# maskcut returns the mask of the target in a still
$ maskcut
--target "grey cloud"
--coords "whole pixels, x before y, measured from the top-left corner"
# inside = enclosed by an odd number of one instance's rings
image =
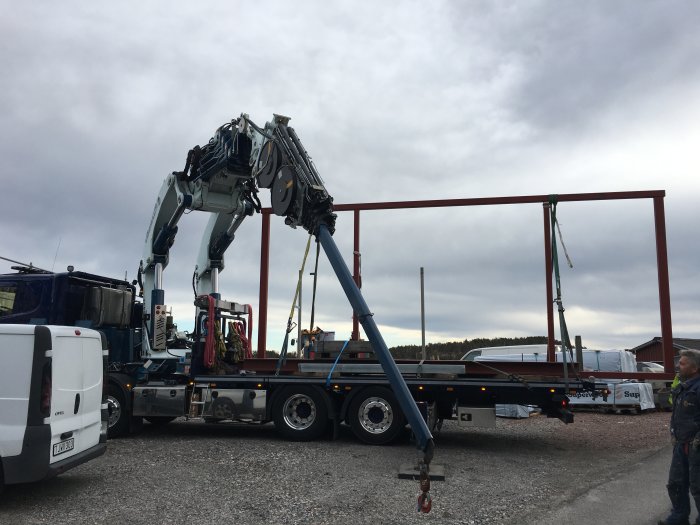
[[[698,73],[689,60],[697,55],[695,3],[481,3],[417,2],[395,6],[310,2],[192,6],[130,3],[111,6],[13,4],[0,18],[0,91],[0,165],[4,196],[0,217],[0,255],[51,265],[60,238],[56,269],[71,264],[89,271],[133,278],[142,252],[145,232],[163,177],[182,168],[188,149],[207,141],[219,125],[245,111],[261,124],[274,112],[288,114],[337,202],[375,201],[610,189],[610,180],[587,178],[585,171],[554,174],[556,165],[579,148],[591,156],[600,152],[590,144],[600,122],[623,133],[616,144],[625,152],[632,131],[622,126],[626,116],[670,90],[696,85]],[[404,329],[418,329],[418,267],[426,266],[429,330],[466,336],[543,333],[545,304],[541,207],[362,213],[363,290],[381,325]],[[645,320],[654,318],[657,298],[651,206],[607,205],[560,205],[560,220],[576,269],[562,272],[566,308],[618,313]],[[666,199],[673,308],[696,335],[700,329],[692,317],[698,310],[697,184],[686,172],[669,182],[676,191]],[[307,235],[288,229],[274,216],[270,276],[270,340],[276,340],[286,320]],[[246,220],[227,256],[221,291],[233,301],[257,303],[260,219]],[[190,281],[206,216],[185,216],[166,273],[166,301],[190,302]],[[329,323],[348,323],[349,307],[322,254],[317,314]],[[590,337],[621,344],[659,333],[656,325],[629,336],[612,321]],[[340,213],[336,240],[348,264],[352,264],[352,215]],[[310,280],[306,275],[303,294],[308,307]],[[531,322],[529,314],[542,315],[542,321]],[[641,124],[654,127],[651,117]]]

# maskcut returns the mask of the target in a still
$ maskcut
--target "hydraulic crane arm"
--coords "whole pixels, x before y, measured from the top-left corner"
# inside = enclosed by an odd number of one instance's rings
[[[336,217],[332,210],[332,199],[314,165],[294,130],[288,126],[289,118],[277,115],[262,128],[254,124],[245,114],[220,128],[206,146],[193,148],[189,153],[184,171],[169,175],[159,195],[148,232],[141,269],[144,279],[144,346],[147,357],[167,357],[164,337],[158,338],[164,300],[162,273],[168,262],[168,255],[175,238],[178,220],[189,210],[200,210],[214,213],[208,224],[205,246],[199,253],[197,278],[211,290],[217,288],[218,271],[223,269],[223,256],[241,222],[260,207],[256,194],[259,188],[270,188],[273,213],[285,217],[285,223],[294,228],[300,226],[317,238],[327,255],[348,299],[360,318],[366,333],[414,432],[425,464],[430,462],[434,448],[432,437],[377,327],[332,238]]]
[[[210,217],[202,237],[200,248],[197,258],[197,264],[195,268],[195,275],[197,294],[208,295],[214,293],[219,293],[218,284],[218,274],[225,268],[224,253],[233,241],[236,231],[248,215],[252,215],[254,208],[247,206],[244,212],[232,214],[212,214]]]
[[[161,188],[146,236],[143,258],[139,270],[143,281],[144,321],[142,355],[151,358],[165,358],[174,356],[166,348],[164,296],[162,274],[169,261],[169,251],[174,242],[177,231],[177,224],[185,212],[196,210],[213,213],[210,233],[214,236],[212,246],[213,261],[206,263],[209,268],[223,267],[223,253],[233,238],[231,222],[239,224],[243,217],[251,214],[260,206],[256,196],[257,189],[250,164],[252,140],[247,135],[239,133],[236,127],[239,119],[219,128],[215,135],[205,147],[195,147],[188,153],[185,170],[168,175]]]
[[[200,250],[197,273],[199,280],[211,278],[211,272],[223,269],[223,255],[244,218],[261,209],[257,194],[258,188],[270,188],[273,212],[285,218],[285,223],[293,227],[301,226],[311,233],[315,233],[322,222],[334,231],[335,216],[332,212],[332,202],[314,165],[293,129],[287,126],[289,118],[277,115],[262,128],[254,124],[244,113],[237,119],[220,127],[207,145],[194,147],[188,154],[185,169],[167,176],[156,203],[146,238],[142,264],[144,291],[144,311],[151,317],[147,322],[149,339],[154,340],[153,318],[151,294],[153,290],[162,290],[162,272],[168,264],[169,250],[176,236],[178,222],[185,212],[195,210],[212,212],[216,215],[211,218],[205,235],[206,249]],[[154,343],[153,349],[164,349]]]

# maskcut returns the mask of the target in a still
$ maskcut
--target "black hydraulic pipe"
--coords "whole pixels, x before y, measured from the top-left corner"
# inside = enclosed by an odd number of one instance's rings
[[[298,151],[285,126],[279,126],[277,130],[281,138],[281,142],[286,149],[288,154],[293,162],[295,168],[297,168],[295,171],[298,175],[304,179],[304,183],[311,186],[313,182],[311,179],[309,171],[302,154]]]
[[[296,134],[295,129],[288,127],[287,131],[291,139],[297,148],[297,149],[302,155],[305,161],[306,166],[309,171],[312,178],[313,178],[312,183],[316,185],[324,187],[323,181],[317,171],[311,159],[308,155],[300,140]]]
[[[434,443],[431,433],[394,361],[365,301],[338,249],[326,225],[322,224],[318,230],[317,237],[323,248],[349,301],[357,315],[368,338],[397,399],[416,437],[418,447],[424,454],[423,461],[427,466],[433,457]]]

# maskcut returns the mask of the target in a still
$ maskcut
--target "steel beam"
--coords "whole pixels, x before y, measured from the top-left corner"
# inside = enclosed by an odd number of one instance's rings
[[[674,359],[671,309],[670,300],[668,265],[665,220],[664,202],[663,197],[655,197],[653,200],[656,243],[657,267],[662,343],[664,367],[666,373],[673,373],[675,368]]]
[[[334,204],[333,211],[374,210],[429,208],[444,207],[469,206],[538,203],[548,203],[551,195],[543,195],[475,198],[458,199],[404,201],[348,204]],[[665,190],[653,190],[649,191],[610,192],[596,193],[557,194],[557,202],[568,202],[614,200],[640,199],[665,197]]]
[[[360,210],[354,210],[354,232],[353,255],[353,278],[358,288],[362,289],[360,270],[361,272],[360,245]],[[359,321],[356,312],[353,312],[353,326],[351,339],[355,341],[359,341]]]
[[[551,234],[550,212],[550,204],[543,204],[545,262],[546,284],[546,291],[547,333],[547,362],[556,362],[555,351],[554,315],[553,308],[554,301],[553,294],[552,276],[553,272]]]
[[[259,310],[257,358],[265,358],[266,346],[267,317],[268,303],[269,267],[270,222],[271,209],[267,208],[262,210],[261,258],[260,269]]]

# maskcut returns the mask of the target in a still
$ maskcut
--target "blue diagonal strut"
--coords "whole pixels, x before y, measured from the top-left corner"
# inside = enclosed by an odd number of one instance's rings
[[[364,299],[340,253],[326,225],[320,225],[317,236],[351,305],[356,313],[361,324],[386,375],[402,409],[416,437],[418,449],[422,451],[424,455],[423,461],[428,464],[432,458],[434,446],[433,437],[396,365]]]

